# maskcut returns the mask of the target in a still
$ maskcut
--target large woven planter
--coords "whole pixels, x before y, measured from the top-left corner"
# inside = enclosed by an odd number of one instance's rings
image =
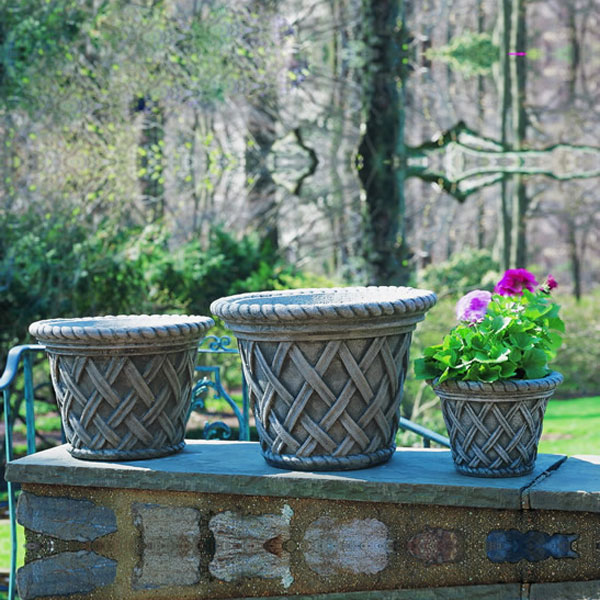
[[[216,300],[210,307],[237,336],[263,454],[268,463],[277,467],[300,470],[344,470],[368,467],[388,460],[395,450],[395,438],[412,331],[436,300],[435,294],[429,291],[398,287],[349,288],[293,290],[244,294]]]
[[[131,315],[72,319],[54,319],[33,323],[28,331],[46,347],[49,358],[51,375],[70,452],[74,457],[93,460],[131,460],[169,455],[183,449],[185,426],[191,399],[191,389],[198,341],[214,323],[209,317],[166,315]]]
[[[545,378],[526,380],[508,380],[491,383],[452,381],[448,380],[440,384],[433,381],[433,388],[441,400],[443,415],[450,439],[452,455],[457,471],[466,475],[484,477],[510,477],[526,475],[534,469],[538,444],[542,431],[542,422],[548,400],[563,379],[561,373],[553,372]]]

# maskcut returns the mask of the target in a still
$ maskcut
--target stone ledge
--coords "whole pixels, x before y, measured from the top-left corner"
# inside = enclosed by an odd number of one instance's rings
[[[522,509],[522,494],[566,459],[560,455],[539,455],[534,473],[524,477],[495,479],[471,478],[455,473],[449,450],[399,448],[387,464],[363,470],[331,473],[294,472],[276,469],[267,465],[261,455],[258,442],[189,441],[182,452],[172,456],[156,459],[126,462],[99,462],[74,459],[63,445],[8,463],[5,478],[12,482],[89,487],[162,490],[306,498],[337,499],[370,502],[387,502],[452,506]],[[540,484],[539,493],[546,489],[542,487],[557,476],[553,473]],[[536,491],[531,500],[537,502],[539,496]]]
[[[328,594],[294,596],[294,600],[466,600],[525,600],[527,596],[521,596],[521,585],[517,583],[511,584],[502,584],[443,587],[427,589],[413,589],[386,591],[332,593]],[[267,597],[251,599],[253,600],[289,600],[290,596]],[[557,596],[546,596],[544,600],[559,600]],[[247,598],[236,598],[235,600],[250,600]],[[560,600],[565,600],[562,596]]]
[[[545,478],[533,484],[531,488],[527,491],[529,507],[533,509],[560,510],[592,512],[600,512],[600,456],[588,456],[582,455],[570,457],[555,471]]]

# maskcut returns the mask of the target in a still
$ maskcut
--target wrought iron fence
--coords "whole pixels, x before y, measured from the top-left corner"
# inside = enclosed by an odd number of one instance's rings
[[[193,388],[190,412],[205,409],[206,395],[212,391],[213,399],[224,399],[231,408],[239,423],[239,440],[250,440],[248,390],[244,376],[242,371],[242,406],[241,411],[237,404],[223,386],[221,378],[221,365],[212,366],[198,365],[195,370],[203,375]],[[229,336],[218,337],[210,334],[200,341],[198,351],[200,355],[209,354],[228,354],[239,355],[237,348],[231,348],[232,341]],[[204,427],[203,436],[206,439],[218,438],[227,439],[231,438],[231,429],[229,425],[220,421],[207,422]]]
[[[3,396],[5,446],[4,450],[6,463],[13,459],[13,431],[15,422],[19,415],[21,405],[24,399],[25,405],[26,445],[27,454],[35,453],[35,426],[32,354],[42,351],[44,347],[40,345],[20,345],[9,350],[6,367],[0,378],[0,386]],[[11,552],[8,591],[8,599],[13,600],[15,593],[15,580],[17,557],[17,536],[15,514],[15,499],[14,488],[12,482],[7,482],[8,506],[10,521],[10,536]],[[21,361],[24,385],[22,393],[11,406],[12,389],[19,374]]]

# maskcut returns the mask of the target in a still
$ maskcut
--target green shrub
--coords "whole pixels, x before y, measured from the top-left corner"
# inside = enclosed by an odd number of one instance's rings
[[[155,312],[186,312],[208,315],[210,303],[218,297],[239,292],[332,284],[326,280],[302,273],[281,259],[275,250],[252,235],[239,239],[217,227],[212,230],[206,243],[196,239],[172,249],[165,229],[158,224],[145,227],[127,226],[106,220],[94,226],[81,221],[77,212],[62,213],[57,209],[53,214],[37,215],[33,212],[17,217],[0,214],[0,356],[3,365],[8,347],[25,340],[28,325],[37,319],[90,315]]]
[[[600,370],[598,366],[600,362],[600,289],[594,292],[583,296],[580,302],[576,301],[573,296],[565,294],[558,296],[557,300],[561,305],[561,312],[565,325],[565,332],[563,336],[563,344],[559,349],[553,367],[564,375],[564,381],[557,390],[556,397],[580,397],[597,395],[600,388]]]
[[[492,257],[491,253],[487,250],[468,249],[459,253],[454,254],[450,260],[437,264],[433,264],[424,269],[419,278],[420,285],[433,290],[440,296],[451,294],[463,294],[474,289],[481,289],[492,290],[496,281],[500,278],[499,265]]]

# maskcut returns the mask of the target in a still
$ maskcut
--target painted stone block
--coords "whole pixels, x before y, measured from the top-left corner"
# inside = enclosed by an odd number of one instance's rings
[[[78,552],[66,552],[28,563],[18,571],[16,584],[20,600],[31,600],[35,598],[54,596],[66,596],[72,594],[85,594],[112,583],[116,577],[117,567],[117,562],[94,552],[82,550]]]
[[[462,557],[463,551],[463,538],[458,532],[441,528],[428,528],[423,531],[416,534],[409,539],[407,546],[408,551],[410,555],[424,562],[427,566],[457,561]]]
[[[508,530],[494,530],[489,533],[486,540],[486,549],[487,557],[493,562],[506,562],[515,563],[523,559],[533,563],[545,560],[551,557],[555,559],[572,558],[578,558],[578,554],[572,547],[573,542],[580,537],[576,534],[562,534],[558,533],[553,535],[544,532],[533,530],[523,533],[515,529]]]
[[[387,526],[377,519],[356,519],[349,521],[327,517],[321,517],[309,525],[305,533],[302,546],[305,561],[313,571],[322,576],[340,575],[346,572],[357,574],[376,574],[387,567],[389,554],[394,550]]]
[[[230,582],[246,578],[256,577],[262,579],[280,579],[285,589],[294,581],[290,569],[290,554],[284,548],[284,543],[290,539],[290,523],[293,513],[292,509],[286,504],[279,514],[245,515],[232,511],[224,511],[212,517],[209,522],[209,528],[213,533],[215,541],[215,555],[209,565],[210,574],[223,581]]]
[[[160,506],[154,504],[134,503],[132,509],[134,525],[139,529],[141,537],[141,557],[133,572],[132,585],[134,589],[151,589],[176,585],[187,586],[197,584],[200,578],[200,557],[198,548],[200,542],[199,511],[193,508],[187,507]]]
[[[16,513],[18,522],[27,529],[63,540],[70,540],[84,542],[91,541],[116,531],[117,527],[115,512],[108,507],[96,505],[93,501],[63,497],[54,497],[40,496],[23,491],[19,498]]]

